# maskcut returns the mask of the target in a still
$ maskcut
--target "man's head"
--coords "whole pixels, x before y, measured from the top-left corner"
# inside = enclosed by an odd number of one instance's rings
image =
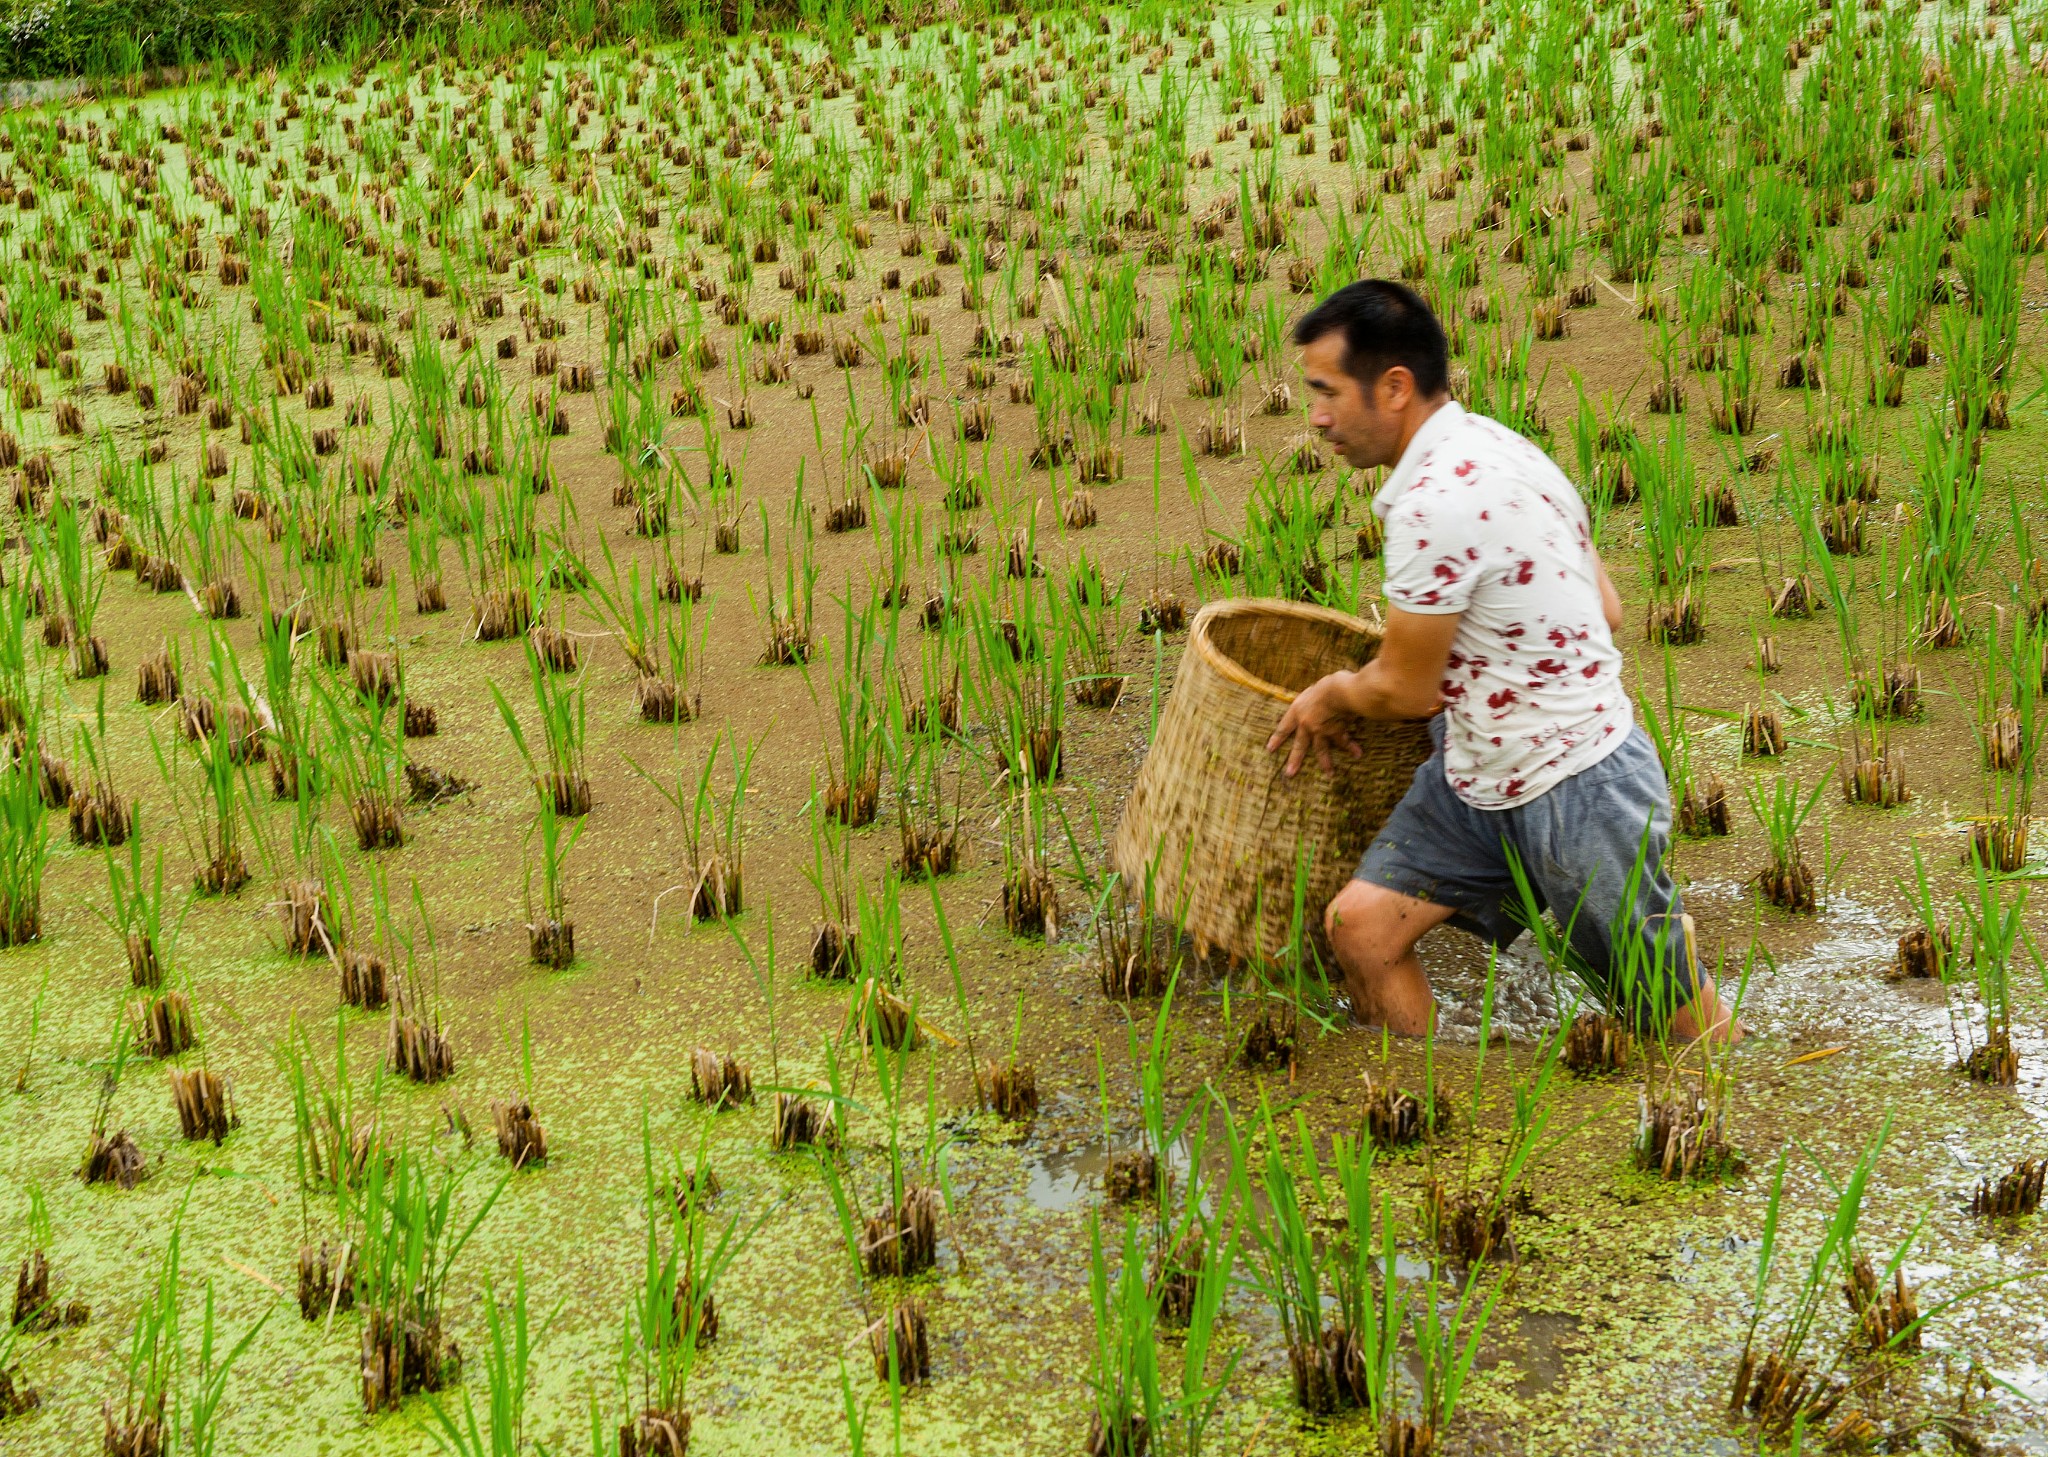
[[[1416,429],[1448,397],[1448,349],[1443,329],[1427,304],[1411,289],[1391,280],[1373,279],[1350,284],[1327,297],[1297,323],[1293,334],[1312,401],[1309,421],[1350,465],[1361,468],[1394,464]]]

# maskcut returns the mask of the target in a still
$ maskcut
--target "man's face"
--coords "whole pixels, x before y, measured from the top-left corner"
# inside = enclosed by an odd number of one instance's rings
[[[1350,466],[1360,469],[1393,464],[1397,458],[1405,396],[1410,393],[1408,372],[1398,365],[1384,372],[1369,390],[1345,368],[1347,346],[1342,332],[1332,330],[1302,348],[1300,359],[1311,401],[1309,422]]]

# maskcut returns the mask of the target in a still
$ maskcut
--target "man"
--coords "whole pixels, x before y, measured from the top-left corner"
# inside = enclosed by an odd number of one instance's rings
[[[1505,947],[1524,930],[1530,905],[1551,908],[1607,1001],[1642,1025],[1679,1039],[1740,1037],[1693,953],[1678,894],[1663,863],[1671,826],[1666,782],[1653,744],[1634,720],[1612,634],[1621,622],[1621,603],[1592,542],[1587,511],[1570,482],[1540,448],[1495,421],[1467,412],[1449,397],[1447,343],[1438,319],[1410,288],[1368,279],[1331,294],[1295,326],[1315,426],[1352,467],[1393,467],[1371,507],[1384,523],[1385,632],[1378,655],[1358,671],[1333,673],[1303,691],[1282,717],[1268,749],[1286,751],[1289,776],[1315,753],[1327,767],[1332,751],[1360,752],[1345,728],[1350,719],[1428,719],[1436,747],[1324,919],[1359,1020],[1418,1036],[1433,1026],[1434,997],[1414,948],[1426,931],[1448,920]]]

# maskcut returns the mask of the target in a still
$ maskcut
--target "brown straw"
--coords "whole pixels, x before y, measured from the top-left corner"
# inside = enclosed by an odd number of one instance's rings
[[[1322,909],[1343,885],[1431,749],[1424,723],[1360,723],[1352,729],[1362,755],[1334,754],[1335,772],[1326,771],[1313,754],[1292,781],[1282,775],[1286,755],[1265,749],[1283,711],[1299,692],[1329,672],[1358,668],[1378,650],[1379,634],[1362,621],[1329,609],[1282,600],[1250,599],[1211,604],[1197,615],[1172,690],[1113,842],[1112,863],[1135,891],[1149,886],[1149,909],[1180,924],[1205,955],[1217,950],[1235,960],[1283,957],[1290,949],[1297,871],[1305,867],[1304,933],[1320,946]]]

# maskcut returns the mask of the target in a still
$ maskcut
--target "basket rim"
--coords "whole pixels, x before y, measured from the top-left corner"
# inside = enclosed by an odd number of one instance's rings
[[[1251,615],[1288,616],[1353,630],[1376,646],[1382,637],[1381,631],[1364,620],[1325,606],[1275,598],[1235,598],[1206,604],[1198,613],[1190,630],[1190,646],[1212,670],[1232,684],[1284,704],[1291,704],[1298,695],[1249,671],[1214,644],[1210,630],[1215,623],[1226,618]]]

